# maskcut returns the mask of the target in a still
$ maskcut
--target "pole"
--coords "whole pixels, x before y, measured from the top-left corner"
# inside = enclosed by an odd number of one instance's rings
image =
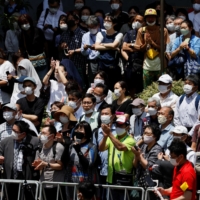
[[[160,27],[161,31],[160,29],[161,37],[160,36],[161,42],[160,41],[161,46],[160,44],[161,49],[160,51],[161,55],[161,73],[165,72],[164,71],[164,61],[165,57],[164,54],[165,50],[164,37],[164,0],[160,0]]]

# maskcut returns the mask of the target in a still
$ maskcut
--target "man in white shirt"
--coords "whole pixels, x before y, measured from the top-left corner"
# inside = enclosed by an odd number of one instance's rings
[[[161,107],[166,107],[164,106],[171,107],[174,111],[176,103],[178,99],[178,96],[171,91],[172,87],[172,78],[167,74],[163,74],[165,75],[160,76],[158,80],[158,89],[160,92],[153,95],[153,97],[155,97],[159,99],[160,101]]]
[[[43,10],[47,10],[45,9],[49,8],[48,1],[49,0],[43,0]],[[62,0],[61,0],[59,10],[62,11],[63,11],[63,5]]]

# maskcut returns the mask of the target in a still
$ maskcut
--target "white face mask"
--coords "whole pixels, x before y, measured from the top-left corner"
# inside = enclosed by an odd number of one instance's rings
[[[16,140],[19,138],[18,134],[13,131],[12,132],[11,137]]]
[[[82,15],[81,18],[82,21],[85,22],[86,22],[89,16],[87,15]]]
[[[76,3],[75,5],[75,9],[79,10],[85,5],[82,3]]]
[[[168,31],[173,32],[175,31],[175,28],[174,23],[169,23],[171,24],[167,24],[166,27],[168,30]]]
[[[68,103],[68,107],[69,106],[74,109],[78,108],[77,107],[77,106],[76,102],[72,101],[69,101]]]
[[[89,114],[93,112],[94,111],[92,107],[91,109],[87,111],[85,110],[84,109],[85,114]]]
[[[9,121],[13,119],[14,118],[13,113],[12,111],[6,111],[4,112],[3,113],[3,118],[7,121]]]
[[[89,29],[90,34],[95,35],[98,31],[98,29]]]
[[[22,76],[27,76],[27,71],[25,69],[21,69],[20,72]]]
[[[139,22],[137,21],[132,23],[132,28],[134,29],[138,29],[142,27],[142,24]]]
[[[69,121],[68,117],[64,116],[60,116],[59,119],[62,124],[65,124],[69,122]]]
[[[101,119],[102,124],[109,124],[111,121],[111,117],[108,115],[103,115],[102,114]]]
[[[25,87],[24,91],[26,95],[31,95],[33,92],[32,88],[30,87]]]
[[[104,84],[104,80],[100,79],[94,79],[94,82],[95,86],[99,83],[100,83]]]
[[[42,143],[43,144],[45,144],[49,141],[48,136],[44,135],[41,135],[40,140]]]
[[[144,143],[148,144],[152,142],[155,138],[152,136],[146,136],[146,135],[143,137]]]
[[[94,95],[96,99],[96,103],[100,103],[102,100],[100,99],[102,98],[96,95]]]
[[[180,32],[180,26],[179,25],[175,25],[175,30],[176,32]]]
[[[145,23],[149,26],[154,26],[156,23],[156,21],[155,21],[151,23],[147,22]]]
[[[49,8],[50,13],[54,14],[57,13],[58,9],[59,8]]]
[[[181,16],[177,16],[182,19],[184,20],[182,21],[186,20],[186,17],[182,15],[179,15]]]
[[[111,4],[111,8],[112,10],[116,10],[119,9],[120,5],[116,3],[112,3],[114,4]]]
[[[121,95],[120,90],[119,89],[115,89],[114,92],[115,96],[119,98]]]
[[[30,24],[24,24],[22,25],[21,26],[22,30],[25,30],[26,31],[30,29]]]
[[[158,85],[158,88],[159,92],[163,94],[164,93],[168,92],[170,90],[166,87],[168,87],[168,85]]]
[[[141,108],[132,108],[133,115],[134,113],[136,116],[140,116],[142,113],[142,112]]]
[[[176,160],[177,159],[174,159],[170,158],[170,163],[174,166],[178,166],[178,164]]]
[[[193,3],[193,8],[195,11],[199,11],[200,9],[200,4],[196,3],[194,5]]]
[[[112,24],[107,22],[106,23],[105,21],[104,26],[106,30],[110,30],[112,28]]]
[[[18,87],[19,91],[24,91],[23,84],[19,84],[18,82]]]
[[[68,29],[68,28],[67,24],[61,24],[60,27],[60,29],[64,31]]]
[[[183,86],[183,90],[185,94],[190,94],[192,91],[193,87],[191,85],[187,84]]]
[[[159,115],[158,118],[159,125],[160,123],[161,125],[166,123],[167,122],[167,118],[163,115]]]
[[[125,130],[127,129],[123,128],[116,127],[116,132],[118,136],[124,135],[123,134],[127,131]]]
[[[155,108],[150,107],[149,109],[148,107],[148,112],[150,115],[151,116],[156,115],[157,111]]]

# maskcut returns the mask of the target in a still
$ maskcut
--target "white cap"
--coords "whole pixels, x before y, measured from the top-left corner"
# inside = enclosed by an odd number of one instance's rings
[[[173,79],[172,81],[171,75],[170,77],[168,74],[163,74],[165,75],[160,76],[158,80],[159,81],[165,83],[172,83]]]
[[[188,134],[188,131],[186,127],[182,126],[176,126],[173,130],[172,132],[179,134]]]

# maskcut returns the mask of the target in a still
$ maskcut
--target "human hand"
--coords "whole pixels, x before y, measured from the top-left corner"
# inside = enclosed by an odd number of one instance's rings
[[[64,142],[63,134],[59,132],[58,132],[55,137],[55,141],[62,143]]]
[[[159,154],[158,152],[157,158],[160,160],[164,159],[163,158],[163,153],[161,151]]]
[[[58,60],[56,60],[55,63],[56,66],[55,67],[56,70],[58,70],[60,66],[60,61]]]
[[[47,24],[45,24],[43,28],[43,30],[45,30],[49,28],[49,25]]]
[[[61,48],[64,49],[68,48],[67,47],[67,42],[66,44],[65,42],[61,44]]]
[[[88,45],[85,44],[83,48],[85,49],[83,50],[87,50],[89,48]]]
[[[103,133],[103,134],[105,137],[109,137],[111,130],[110,125],[104,124],[101,125],[101,126]]]
[[[88,91],[88,93],[91,93],[92,94],[94,90],[94,88],[90,88]]]
[[[75,50],[68,50],[69,57],[73,56],[73,55],[75,52]]]
[[[32,164],[33,167],[36,167],[43,161],[39,159],[36,160],[34,160],[34,162]]]
[[[169,161],[170,159],[169,155],[163,155],[164,160],[165,160]]]
[[[188,43],[184,41],[184,42],[181,43],[180,48],[181,50],[185,48],[188,48]]]
[[[11,80],[13,76],[10,74],[8,75],[7,76],[7,80]]]
[[[136,147],[132,147],[131,149],[135,156],[138,158],[142,155],[141,150],[139,147],[137,151],[135,148]]]
[[[43,161],[41,161],[35,168],[34,170],[42,170],[47,167],[48,163]]]
[[[54,58],[52,56],[50,64],[51,69],[53,69],[54,70],[56,65],[56,61],[52,59]]]
[[[155,192],[156,196],[158,196],[156,192],[156,190],[162,194],[160,195],[165,195],[165,191],[164,188],[160,187],[157,187],[155,191],[154,189],[154,194]]]
[[[95,50],[95,44],[94,44],[88,48],[91,48],[89,49]]]
[[[5,159],[3,156],[0,156],[0,164],[3,164]]]
[[[171,55],[168,53],[166,53],[166,57],[170,62],[171,58]]]

